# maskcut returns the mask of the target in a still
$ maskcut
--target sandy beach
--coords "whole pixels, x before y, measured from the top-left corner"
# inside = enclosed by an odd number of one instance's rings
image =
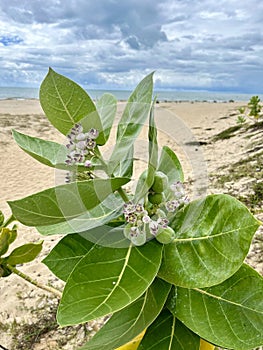
[[[164,102],[157,104],[155,112],[160,145],[168,145],[175,151],[182,163],[189,192],[192,198],[209,193],[228,192],[228,188],[218,188],[211,179],[211,175],[223,173],[222,166],[230,164],[242,158],[248,149],[244,143],[245,137],[241,136],[232,140],[223,140],[216,143],[210,142],[212,137],[231,126],[237,125],[237,108],[245,104],[238,102],[227,103],[193,102]],[[0,157],[1,161],[0,184],[0,208],[6,216],[10,215],[10,209],[5,201],[17,199],[55,185],[57,181],[57,174],[53,169],[39,163],[21,150],[12,138],[11,130],[15,129],[29,135],[64,143],[64,136],[54,129],[44,115],[38,100],[0,100]],[[49,294],[35,288],[18,277],[12,276],[0,279],[0,293],[1,297],[0,310],[0,324],[10,324],[15,320],[19,322],[32,322],[31,309],[51,298]],[[37,260],[19,267],[20,270],[43,282],[51,283],[58,287],[62,285],[41,262],[58,240],[58,236],[43,237],[33,228],[28,228],[19,223],[18,238],[13,247],[29,241],[36,242],[44,238],[44,248]],[[146,131],[143,131],[136,148],[136,155],[140,169],[147,160],[147,152]],[[0,344],[9,348],[11,341],[10,329],[5,332],[1,330],[0,335]],[[55,338],[49,337],[50,345],[41,341],[31,349],[55,349],[54,344]],[[263,274],[263,265],[256,260],[251,263]],[[120,115],[125,103],[119,103],[118,110],[118,115]],[[242,187],[238,186],[237,191],[242,191]],[[63,349],[73,349],[73,347],[63,347]]]

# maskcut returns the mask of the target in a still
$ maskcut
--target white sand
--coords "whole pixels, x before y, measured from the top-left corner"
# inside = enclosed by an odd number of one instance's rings
[[[198,145],[195,141],[205,141],[210,137],[232,125],[236,125],[236,116],[229,116],[243,103],[193,103],[186,102],[182,103],[162,103],[157,105],[155,114],[158,128],[160,144],[170,146],[175,151],[182,162],[186,175],[186,180],[190,177],[195,181],[192,186],[192,192],[194,196],[202,193],[211,192],[212,189],[207,190],[208,172],[214,172],[224,162],[229,164],[241,154],[240,145],[228,143],[226,149],[219,149],[217,144],[208,145],[204,148]],[[56,174],[53,169],[39,163],[20,150],[12,138],[11,132],[13,128],[24,133],[46,139],[63,142],[64,137],[52,128],[46,119],[37,100],[1,100],[0,105],[0,157],[1,161],[0,184],[0,208],[7,216],[11,214],[6,201],[17,199],[55,185],[56,181]],[[0,312],[0,322],[11,322],[15,319],[18,321],[27,320],[32,316],[25,307],[33,306],[40,301],[44,293],[13,275],[7,278],[0,279],[0,293],[1,297]],[[44,237],[44,248],[37,260],[19,268],[32,277],[45,282],[50,281],[58,286],[61,284],[56,279],[41,262],[60,237]],[[34,228],[29,228],[19,224],[19,237],[13,247],[31,241],[37,241],[42,238]],[[141,167],[147,160],[147,140],[146,132],[143,132],[138,144],[136,156],[141,160]],[[10,340],[8,334],[0,334],[0,344],[8,346]],[[29,295],[26,299],[18,297],[21,290],[24,295]],[[119,114],[125,104],[119,103]],[[220,142],[221,147],[225,144]]]

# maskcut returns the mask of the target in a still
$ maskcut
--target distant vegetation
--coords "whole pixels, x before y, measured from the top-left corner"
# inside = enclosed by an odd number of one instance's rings
[[[260,103],[261,101],[259,97],[257,96],[252,96],[250,100],[247,105],[247,106],[240,107],[238,110],[240,114],[239,115],[237,119],[237,123],[240,124],[244,123],[245,122],[247,118],[251,119],[256,122],[258,122],[261,117],[263,116],[261,112],[262,106]]]

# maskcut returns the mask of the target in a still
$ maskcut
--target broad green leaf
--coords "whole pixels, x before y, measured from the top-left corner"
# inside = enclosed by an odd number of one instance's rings
[[[32,195],[19,200],[8,202],[14,216],[17,220],[28,226],[37,226],[50,225],[75,218],[80,215],[84,214],[89,210],[97,206],[110,194],[129,181],[129,179],[123,178],[114,178],[112,179],[97,179],[78,182],[57,186]]]
[[[263,345],[263,278],[258,273],[248,266],[244,264],[233,276],[219,285],[203,289],[193,289],[177,288],[176,305],[172,310],[181,321],[194,332],[210,342],[224,348],[247,350]]]
[[[0,226],[2,226],[4,222],[4,213],[3,215],[2,211],[0,211]]]
[[[162,151],[159,162],[158,169],[160,171],[161,171],[166,174],[168,178],[169,184],[171,184],[177,181],[181,181],[182,182],[184,181],[184,177],[182,167],[179,160],[175,154],[168,146],[163,146]]]
[[[54,274],[62,280],[66,281],[75,266],[87,253],[95,244],[106,247],[123,248],[129,247],[130,241],[125,239],[122,228],[115,228],[105,225],[106,226],[101,226],[88,231],[68,235],[58,242],[57,244],[49,254],[43,261]]]
[[[85,322],[120,310],[129,305],[143,294],[154,280],[160,265],[162,253],[162,246],[156,242],[152,241],[141,247],[131,247],[119,249],[113,248],[108,248],[96,245],[80,260],[68,278],[59,307],[57,319],[60,325],[67,325]]]
[[[50,68],[48,73],[41,85],[40,90],[40,103],[47,117],[53,126],[65,135],[69,133],[70,130],[74,125],[85,117],[85,126],[88,128],[95,128],[99,130],[100,134],[97,140],[98,144],[104,144],[105,140],[104,138],[102,125],[94,103],[84,89],[71,80],[57,73]]]
[[[158,317],[147,330],[137,350],[199,350],[200,342],[200,338],[190,330],[187,328],[166,309],[164,309]]]
[[[9,229],[4,227],[4,228],[1,229],[0,234],[0,256],[5,254],[7,251],[9,247],[10,231]]]
[[[53,167],[65,169],[66,167],[65,162],[68,151],[66,147],[62,145],[55,142],[50,141],[46,141],[36,137],[32,137],[13,130],[13,136],[18,146],[31,156],[40,162],[51,167]]]
[[[73,219],[58,223],[58,224],[42,226],[38,226],[37,229],[40,233],[44,235],[65,234],[78,233],[86,231],[105,224],[118,217],[122,214],[123,202],[118,195],[111,194],[101,203],[95,207],[91,209],[85,213]]]
[[[140,343],[146,331],[146,329],[138,335],[133,339],[127,343],[117,348],[116,350],[137,350]]]
[[[205,198],[196,200],[192,202],[177,213],[170,223],[176,234],[175,240],[170,244],[164,247],[163,261],[159,272],[159,276],[170,283],[187,288],[206,287],[218,284],[222,282],[234,274],[241,266],[248,252],[253,236],[259,225],[259,223],[252,215],[245,206],[233,197],[226,195],[210,195]]]
[[[96,106],[102,124],[105,141],[105,142],[108,140],[112,126],[116,114],[117,108],[117,102],[116,98],[112,95],[108,93],[106,93],[101,96],[101,98],[97,101]]]
[[[13,250],[6,260],[8,264],[13,265],[21,264],[29,262],[35,259],[42,249],[43,240],[39,243],[35,243],[37,244],[31,243],[25,244]]]
[[[73,270],[78,262],[87,254],[89,250],[93,248],[94,244],[89,241],[78,234],[70,234],[61,239],[42,262],[59,278],[65,282]]]
[[[152,101],[153,79],[152,80],[153,73],[151,73],[142,80],[135,89],[129,98],[127,104],[120,121],[118,125],[116,144],[113,150],[111,157],[109,161],[109,171],[112,175],[116,170],[119,164],[119,162],[126,158],[134,144],[140,132],[149,113],[151,107]]]
[[[130,246],[131,242],[131,241],[124,236],[124,232],[123,232],[125,225],[122,225],[116,226],[109,223],[108,225],[106,224],[102,226],[96,227],[90,230],[80,233],[80,235],[86,239],[99,245],[104,247],[117,248],[126,248]]]
[[[154,181],[154,176],[157,168],[158,162],[158,148],[157,135],[157,131],[154,119],[154,109],[155,99],[154,101],[150,112],[149,125],[148,139],[149,141],[149,155],[147,172],[145,177],[140,177],[136,188],[135,195],[135,202],[139,201],[140,199],[146,195],[148,191],[151,187]]]
[[[125,158],[121,160],[116,168],[115,167],[114,176],[120,177],[119,176],[131,178],[133,173],[133,168],[134,158],[133,159],[134,152],[134,148],[135,147],[131,146],[128,151]]]
[[[163,307],[171,287],[171,285],[159,279],[156,279],[143,295],[127,307],[120,311],[115,313],[110,319],[95,335],[90,341],[81,348],[83,350],[100,350],[102,349],[113,350],[133,339],[152,323],[161,311]]]

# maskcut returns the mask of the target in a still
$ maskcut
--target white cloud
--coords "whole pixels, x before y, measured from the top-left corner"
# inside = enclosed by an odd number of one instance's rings
[[[262,29],[263,11],[263,3],[253,0],[247,3],[236,0],[224,0],[220,2],[213,0],[196,1],[192,0],[127,0],[122,2],[114,0],[48,0],[44,2],[39,0],[30,1],[12,0],[0,0],[0,85],[39,85],[46,73],[49,66],[87,86],[102,88],[113,87],[128,88],[133,86],[148,72],[156,70],[156,85],[162,87],[218,89],[253,90],[261,92],[263,56],[263,34]]]

